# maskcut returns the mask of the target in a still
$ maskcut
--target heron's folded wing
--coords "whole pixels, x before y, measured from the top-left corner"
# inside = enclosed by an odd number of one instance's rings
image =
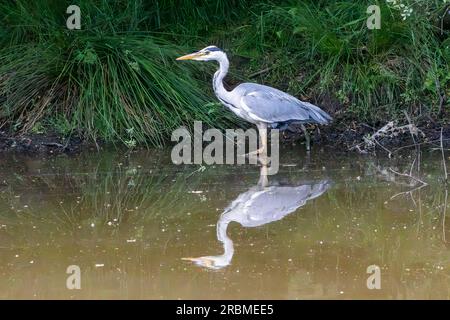
[[[266,87],[273,90],[259,90],[246,92],[241,99],[241,104],[243,109],[256,120],[269,123],[276,122],[296,121],[305,122],[315,122],[323,124],[327,123],[332,119],[329,115],[319,108],[310,103],[301,101],[290,95],[278,90]]]

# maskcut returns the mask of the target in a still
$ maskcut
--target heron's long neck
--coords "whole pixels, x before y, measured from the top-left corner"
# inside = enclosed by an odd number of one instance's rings
[[[228,237],[227,233],[227,229],[228,225],[231,222],[224,216],[222,216],[219,220],[217,224],[217,237],[219,241],[223,243],[224,252],[221,258],[223,260],[224,264],[229,264],[234,254],[234,250],[233,241]]]
[[[214,74],[213,83],[214,92],[219,98],[227,96],[229,92],[225,89],[223,84],[223,80],[226,75],[228,71],[229,66],[229,62],[226,55],[224,53],[221,58],[217,60],[219,63],[220,67],[218,71]]]

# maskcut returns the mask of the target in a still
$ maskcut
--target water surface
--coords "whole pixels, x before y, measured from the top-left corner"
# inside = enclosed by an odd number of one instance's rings
[[[440,153],[423,153],[418,162],[414,153],[393,158],[339,154],[315,149],[308,158],[300,147],[281,151],[280,173],[269,177],[269,187],[258,186],[260,168],[251,165],[231,166],[174,166],[170,160],[170,150],[158,151],[84,153],[75,157],[61,156],[45,158],[8,155],[0,157],[0,298],[149,299],[270,299],[432,298],[448,299],[450,295],[450,228],[445,219],[446,193],[440,180],[442,176]],[[68,290],[66,268],[75,264],[81,269],[81,290]],[[367,269],[371,264],[381,268],[381,290],[367,288]],[[428,186],[394,173],[411,173]]]

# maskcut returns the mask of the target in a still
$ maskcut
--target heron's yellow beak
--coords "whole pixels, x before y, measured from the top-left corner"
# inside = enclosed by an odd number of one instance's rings
[[[194,53],[182,56],[176,59],[177,60],[191,60],[195,58],[204,55],[201,53],[197,52],[195,53]]]
[[[195,261],[196,259],[197,258],[189,257],[185,257],[181,258],[181,260],[188,261]]]
[[[213,266],[213,261],[205,257],[201,257],[197,258],[188,257],[186,258],[181,258],[181,260],[193,262],[197,264],[204,265],[205,267],[212,268]]]

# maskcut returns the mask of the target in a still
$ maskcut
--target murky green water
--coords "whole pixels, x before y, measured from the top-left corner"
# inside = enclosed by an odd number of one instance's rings
[[[175,166],[170,163],[170,151],[151,151],[123,154],[105,152],[85,154],[75,157],[62,156],[45,159],[14,156],[0,156],[0,298],[109,298],[204,299],[243,298],[255,299],[354,298],[450,298],[450,224],[445,221],[445,191],[439,179],[442,175],[440,154],[422,153],[419,173],[413,156],[392,159],[350,155],[336,155],[330,151],[314,151],[308,158],[299,146],[296,150],[282,150],[279,175],[269,177],[270,187],[258,188],[259,170],[256,166],[213,166],[203,169],[198,166]],[[81,273],[81,290],[69,290],[66,286],[69,265],[79,265]],[[380,266],[381,290],[367,288],[367,268],[372,265]],[[399,172],[409,172],[412,164],[415,177],[430,184],[422,187],[419,182],[393,173],[389,168]]]

